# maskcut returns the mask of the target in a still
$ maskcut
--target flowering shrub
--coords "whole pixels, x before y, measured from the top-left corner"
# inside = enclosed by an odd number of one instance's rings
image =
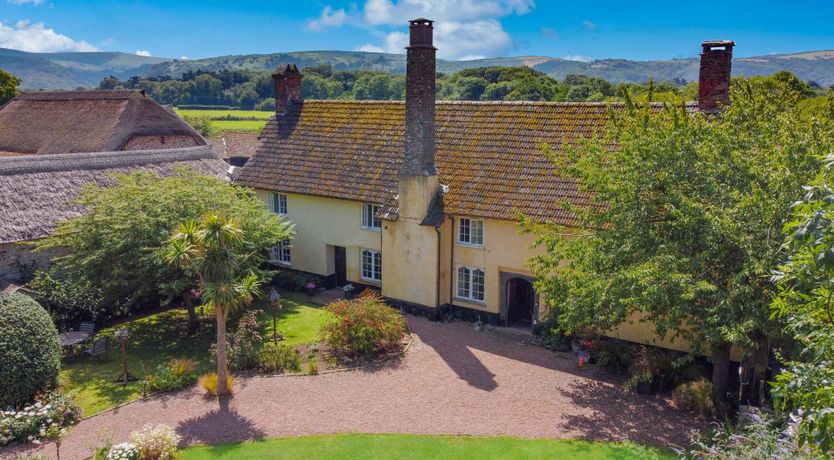
[[[230,369],[238,371],[243,370],[249,370],[258,367],[259,361],[259,356],[263,343],[263,339],[260,334],[260,328],[258,324],[257,318],[261,311],[259,310],[250,310],[243,314],[238,323],[236,331],[229,334],[227,346],[227,361]],[[210,351],[212,357],[212,361],[216,363],[216,344],[212,344]]]
[[[17,411],[12,410],[0,412],[0,445],[5,445],[17,442],[29,442],[40,444],[42,440],[52,433],[60,433],[68,427],[78,423],[81,417],[81,410],[71,399],[54,392],[36,398],[36,402]]]
[[[174,458],[177,451],[177,446],[181,439],[171,426],[163,424],[154,426],[146,425],[141,431],[131,434],[131,440],[138,450],[140,460],[169,460]]]
[[[800,447],[796,438],[796,428],[799,420],[794,418],[786,423],[765,416],[761,414],[751,413],[750,421],[740,428],[734,429],[728,426],[721,426],[708,436],[696,435],[689,449],[685,451],[679,452],[683,458],[692,459],[713,459],[736,460],[759,459],[803,459],[807,460],[828,458],[823,454],[813,451],[808,447]]]
[[[164,364],[160,364],[154,373],[146,376],[141,382],[142,390],[144,395],[157,391],[173,391],[185,388],[196,382],[196,377],[195,372],[197,363],[193,360],[177,359]]]
[[[365,291],[356,300],[339,300],[330,304],[326,307],[334,316],[334,320],[322,328],[322,339],[327,342],[335,352],[359,355],[369,355],[377,353],[396,350],[401,347],[401,339],[405,332],[405,322],[403,318],[398,312],[387,305],[380,296],[372,291]]]
[[[110,447],[105,458],[107,460],[140,460],[140,453],[138,447],[132,443],[122,443]]]

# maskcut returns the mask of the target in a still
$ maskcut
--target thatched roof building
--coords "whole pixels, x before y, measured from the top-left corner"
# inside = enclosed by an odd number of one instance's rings
[[[112,173],[129,173],[137,171],[152,171],[162,175],[170,174],[179,165],[190,167],[196,171],[226,179],[228,166],[208,145],[176,149],[55,154],[51,155],[29,155],[0,157],[0,208],[4,217],[0,221],[0,244],[32,240],[46,237],[60,222],[82,214],[84,209],[71,203],[83,186],[90,184],[105,186],[112,184]]]
[[[0,156],[28,154],[53,154],[64,153],[159,149],[207,144],[202,136],[173,112],[160,105],[139,90],[115,90],[111,91],[80,91],[23,93],[5,104],[0,110]]]

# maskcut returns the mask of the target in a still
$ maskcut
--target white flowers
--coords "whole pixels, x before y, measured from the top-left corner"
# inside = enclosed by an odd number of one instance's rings
[[[106,459],[109,460],[139,460],[139,449],[134,443],[121,443],[111,447],[107,454]]]
[[[168,425],[161,424],[156,426],[146,425],[141,431],[131,434],[131,441],[138,447],[141,459],[154,460],[170,460],[174,458],[177,450],[177,446],[181,439],[179,435]]]

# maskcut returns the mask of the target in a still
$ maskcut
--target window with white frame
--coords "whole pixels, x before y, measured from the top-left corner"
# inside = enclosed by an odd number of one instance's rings
[[[382,264],[381,253],[382,252],[368,249],[363,249],[361,253],[361,277],[364,279],[374,281],[381,281],[381,276]]]
[[[457,296],[458,298],[480,302],[484,302],[484,293],[485,279],[484,272],[481,268],[464,266],[458,266],[457,271]]]
[[[291,264],[291,256],[290,239],[284,239],[277,245],[273,247],[272,256],[273,263],[274,262],[288,265]]]
[[[279,193],[273,192],[271,193],[270,206],[272,211],[279,214],[286,215],[287,213],[287,195]]]
[[[381,228],[381,223],[380,219],[376,217],[380,207],[379,205],[369,204],[363,204],[362,211],[362,216],[361,225],[363,228],[376,230]]]
[[[480,219],[461,218],[459,221],[458,232],[458,242],[464,244],[478,246],[483,246],[484,230],[484,221]]]

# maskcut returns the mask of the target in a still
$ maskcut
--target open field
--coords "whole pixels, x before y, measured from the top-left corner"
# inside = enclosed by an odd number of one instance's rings
[[[219,134],[226,132],[259,132],[264,126],[267,119],[275,112],[269,111],[241,110],[212,110],[178,109],[175,108],[176,113],[182,117],[204,117],[209,119],[213,128]]]

